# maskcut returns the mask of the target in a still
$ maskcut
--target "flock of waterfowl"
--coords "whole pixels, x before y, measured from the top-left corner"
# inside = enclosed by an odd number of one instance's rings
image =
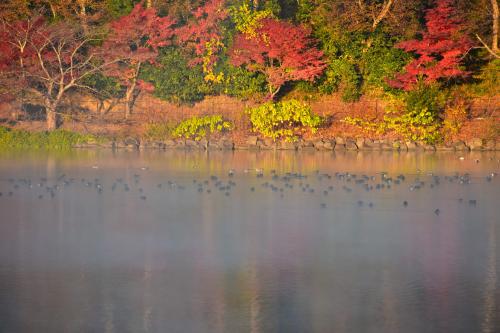
[[[203,178],[171,180],[156,183],[156,190],[152,191],[150,182],[143,182],[143,178],[148,177],[149,167],[138,168],[130,178],[119,177],[109,181],[98,177],[76,179],[63,174],[53,179],[43,177],[39,179],[21,178],[0,179],[0,199],[7,197],[13,197],[21,190],[31,190],[38,199],[52,199],[64,192],[66,188],[78,186],[94,190],[97,195],[107,195],[119,192],[129,192],[139,200],[147,200],[149,195],[158,195],[158,190],[189,191],[195,191],[207,195],[214,195],[221,194],[229,198],[238,184],[235,180],[239,178],[248,180],[239,183],[247,187],[241,190],[253,192],[266,191],[274,193],[281,198],[285,198],[290,192],[301,192],[306,195],[317,196],[318,208],[327,208],[330,202],[329,197],[333,194],[347,194],[355,191],[355,193],[387,191],[397,187],[412,192],[424,189],[431,190],[438,187],[443,183],[453,183],[466,186],[474,182],[482,181],[491,182],[496,178],[497,174],[493,172],[483,176],[474,178],[469,174],[438,175],[417,170],[416,174],[403,174],[391,175],[385,172],[374,174],[359,174],[348,172],[325,173],[318,170],[309,174],[297,172],[290,172],[280,173],[276,170],[252,169],[237,170],[231,169],[222,175],[213,175]],[[369,200],[353,199],[353,206],[374,208],[375,203]],[[457,197],[458,202],[472,207],[476,206],[478,202],[476,198],[468,198]],[[401,199],[401,207],[405,208],[411,205],[410,199]],[[433,211],[435,215],[440,215],[443,208],[435,207]],[[100,169],[97,165],[91,169]],[[358,195],[365,198],[370,195]]]

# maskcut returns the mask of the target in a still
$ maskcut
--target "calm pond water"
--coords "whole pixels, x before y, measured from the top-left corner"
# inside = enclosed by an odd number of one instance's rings
[[[213,153],[176,151],[166,152],[81,151],[65,153],[1,152],[0,158],[0,332],[385,332],[500,332],[500,174],[499,153],[383,153],[255,152]]]

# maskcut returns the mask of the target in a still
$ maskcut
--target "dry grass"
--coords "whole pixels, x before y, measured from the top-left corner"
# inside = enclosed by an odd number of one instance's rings
[[[62,127],[68,130],[85,133],[118,137],[131,136],[142,136],[147,128],[147,124],[168,122],[177,123],[190,117],[207,115],[220,114],[235,125],[235,129],[229,135],[237,143],[243,143],[251,133],[251,125],[244,111],[249,107],[256,106],[250,101],[242,101],[225,96],[208,97],[204,100],[192,106],[180,106],[160,100],[150,95],[142,94],[136,102],[133,113],[129,120],[124,120],[124,104],[118,104],[106,114],[100,114],[98,110],[98,102],[88,96],[75,95],[68,99]],[[329,122],[315,134],[314,138],[351,137],[368,137],[375,138],[375,133],[363,130],[355,126],[346,124],[341,121],[347,116],[358,117],[369,120],[377,120],[383,117],[385,105],[383,101],[366,97],[355,103],[343,103],[338,96],[326,96],[309,102],[314,112],[326,118]],[[456,140],[464,140],[468,138],[480,136],[484,138],[498,138],[500,129],[498,114],[498,110],[500,103],[500,96],[490,98],[473,100],[470,106],[470,115],[461,128],[451,139]],[[41,121],[30,121],[26,120],[16,122],[16,127],[28,130],[40,131],[45,129],[45,123]],[[0,104],[0,119],[6,120],[11,118],[12,106]],[[309,134],[305,139],[313,137]],[[389,133],[386,137],[392,137]]]

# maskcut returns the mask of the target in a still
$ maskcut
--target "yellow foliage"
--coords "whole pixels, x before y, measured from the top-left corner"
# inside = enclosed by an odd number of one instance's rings
[[[214,38],[207,42],[206,42],[205,46],[206,52],[203,57],[203,61],[202,65],[203,71],[205,74],[204,80],[207,82],[220,83],[224,81],[224,73],[222,72],[215,74],[213,69],[217,64],[213,59],[214,54],[216,54],[218,50],[223,48],[224,44],[219,40]]]
[[[453,105],[446,107],[444,114],[443,131],[446,136],[451,136],[457,134],[460,130],[466,120],[467,120],[468,114],[466,102],[461,100]]]
[[[230,10],[234,21],[236,25],[236,29],[247,36],[247,38],[252,38],[258,36],[256,31],[261,25],[260,21],[266,18],[270,18],[274,16],[270,9],[260,10],[252,10],[246,3],[238,7],[234,7]]]

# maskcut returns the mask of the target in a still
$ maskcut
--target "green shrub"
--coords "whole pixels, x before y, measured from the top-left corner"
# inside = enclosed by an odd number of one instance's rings
[[[224,94],[231,96],[247,99],[261,95],[263,95],[266,90],[267,82],[265,76],[260,73],[251,72],[241,67],[235,67],[229,64],[225,64],[223,70],[227,78],[224,83],[223,90]]]
[[[118,80],[114,78],[106,76],[101,73],[97,73],[87,76],[84,80],[84,85],[91,87],[93,90],[90,92],[99,99],[103,100],[114,97],[116,98],[120,98],[124,96],[124,90]]]
[[[175,137],[190,139],[200,140],[214,133],[218,133],[226,131],[231,129],[232,125],[230,121],[226,121],[219,115],[214,115],[210,116],[197,117],[195,116],[185,120],[180,123],[173,129],[172,134]]]
[[[291,100],[275,103],[269,102],[257,107],[246,110],[249,115],[254,131],[258,132],[265,136],[274,139],[283,138],[289,141],[294,140],[308,128],[314,133],[320,125],[322,121],[321,117],[313,114],[309,106],[296,100]]]
[[[446,96],[442,93],[438,85],[427,86],[422,84],[414,90],[409,92],[404,96],[404,100],[406,105],[406,109],[408,113],[418,114],[422,110],[426,110],[431,113],[434,117],[438,117],[442,111],[444,107]]]
[[[179,48],[165,48],[158,57],[158,66],[154,66],[149,64],[145,64],[141,72],[141,78],[147,81],[152,82],[155,87],[154,95],[159,98],[174,103],[180,104],[184,103],[189,104],[202,100],[207,93],[207,85],[204,79],[204,74],[200,66],[189,66],[188,62]]]
[[[134,0],[105,0],[104,3],[107,10],[111,15],[113,17],[119,17],[127,14],[131,12],[135,4],[139,2],[140,1]]]
[[[0,148],[35,148],[58,149],[68,149],[78,144],[102,142],[103,140],[91,135],[85,135],[60,129],[49,132],[31,132],[23,130],[19,130],[2,127],[0,127]]]
[[[393,45],[398,41],[382,32],[377,32],[371,35],[371,47],[368,48],[361,52],[359,61],[360,71],[363,78],[363,91],[366,92],[375,88],[381,88],[385,91],[389,91],[393,89],[387,83],[387,79],[393,77],[395,73],[402,71],[405,65],[411,56]]]
[[[337,91],[341,91],[342,100],[346,102],[352,102],[358,100],[361,95],[360,87],[361,83],[361,78],[357,70],[355,65],[344,59],[335,59],[330,61],[329,65],[320,84],[319,91],[325,94],[330,94]]]
[[[474,78],[480,81],[473,85],[471,90],[476,94],[480,96],[494,96],[499,93],[500,81],[500,59],[495,59],[490,61],[487,65],[483,67],[479,74]]]

